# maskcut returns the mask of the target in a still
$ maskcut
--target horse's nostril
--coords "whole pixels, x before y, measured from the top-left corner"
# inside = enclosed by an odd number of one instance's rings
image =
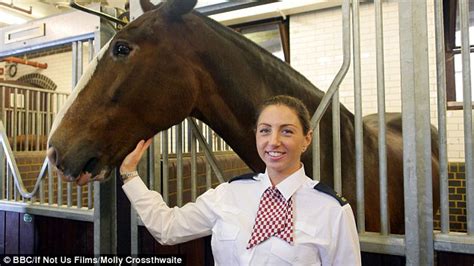
[[[57,152],[55,148],[51,146],[47,151],[47,156],[52,165],[58,166],[58,156]]]

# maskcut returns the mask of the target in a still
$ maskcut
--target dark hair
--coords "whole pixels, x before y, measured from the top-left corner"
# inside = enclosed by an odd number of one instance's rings
[[[303,134],[306,135],[311,128],[310,116],[308,111],[306,107],[302,101],[294,97],[285,95],[277,95],[279,96],[274,96],[263,101],[259,107],[256,114],[256,118],[255,120],[257,124],[258,119],[265,108],[272,105],[283,105],[288,107],[293,110],[296,114],[300,122],[303,129]]]

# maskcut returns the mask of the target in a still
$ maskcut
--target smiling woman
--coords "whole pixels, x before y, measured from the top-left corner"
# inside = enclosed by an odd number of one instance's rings
[[[267,167],[264,173],[240,176],[209,190],[199,197],[195,203],[189,203],[180,208],[169,208],[158,193],[148,189],[136,172],[137,164],[152,140],[140,141],[133,152],[126,157],[120,168],[124,182],[123,189],[140,216],[144,224],[154,237],[162,244],[176,244],[207,235],[212,234],[212,252],[217,265],[285,265],[297,262],[303,265],[361,265],[361,260],[358,236],[354,218],[350,205],[330,188],[306,176],[301,160],[301,156],[311,142],[312,132],[309,128],[310,123],[309,114],[303,103],[297,99],[289,96],[277,96],[264,101],[257,114],[256,133],[256,144],[259,155]]]
[[[271,98],[263,103],[259,113],[256,128],[256,137],[257,149],[260,157],[265,163],[267,171],[273,185],[277,185],[285,178],[301,168],[301,156],[310,144],[312,139],[312,130],[310,130],[310,117],[308,111],[300,101],[294,98],[287,96],[278,96]]]

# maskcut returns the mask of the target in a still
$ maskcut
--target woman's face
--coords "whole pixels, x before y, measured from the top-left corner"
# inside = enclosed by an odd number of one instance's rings
[[[295,111],[284,105],[271,105],[263,109],[257,121],[256,138],[257,149],[260,157],[266,165],[268,173],[272,177],[285,177],[290,175],[300,168],[301,155],[311,142],[312,133],[310,132],[306,135],[304,135],[302,126]]]

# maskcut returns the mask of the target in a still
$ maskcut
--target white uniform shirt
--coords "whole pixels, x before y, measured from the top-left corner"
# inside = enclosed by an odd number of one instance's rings
[[[271,184],[267,173],[260,174],[252,179],[242,180],[221,184],[198,197],[195,203],[189,203],[181,207],[169,208],[163,200],[160,194],[147,188],[140,178],[135,178],[123,185],[123,189],[146,227],[156,240],[162,244],[176,244],[212,234],[211,246],[216,265],[361,265],[359,241],[352,210],[348,203],[343,206],[333,197],[313,188],[317,183],[306,176],[303,167],[276,186],[287,200],[293,195],[295,228],[293,246],[277,237],[272,237],[247,251],[246,247],[251,235],[262,194]]]

